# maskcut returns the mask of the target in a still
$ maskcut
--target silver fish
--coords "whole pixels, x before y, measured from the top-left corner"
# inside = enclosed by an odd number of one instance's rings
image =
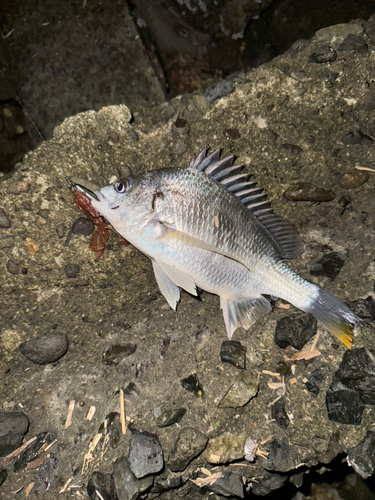
[[[270,302],[264,295],[282,298],[302,310],[312,314],[333,334],[350,349],[354,325],[365,323],[345,305],[325,290],[306,281],[296,274],[283,262],[283,258],[292,258],[302,253],[302,242],[293,226],[273,212],[262,189],[249,180],[249,174],[242,173],[242,165],[233,165],[233,156],[220,160],[220,149],[207,156],[205,148],[187,168],[172,168],[156,170],[118,180],[92,193],[82,186],[74,186],[86,194],[94,210],[104,217],[116,232],[151,259],[156,280],[161,292],[174,310],[180,298],[180,288],[197,296],[197,287],[219,296],[229,340],[238,327],[249,329],[252,324],[271,310]]]

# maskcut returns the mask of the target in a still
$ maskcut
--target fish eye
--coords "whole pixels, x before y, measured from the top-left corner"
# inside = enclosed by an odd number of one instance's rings
[[[128,181],[126,180],[122,182],[120,181],[118,181],[114,183],[114,189],[119,193],[124,193],[129,189],[130,185]]]

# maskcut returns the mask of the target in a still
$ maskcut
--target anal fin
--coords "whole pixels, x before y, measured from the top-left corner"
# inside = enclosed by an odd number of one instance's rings
[[[261,296],[256,298],[240,301],[233,301],[229,300],[224,297],[220,297],[220,304],[223,311],[224,319],[229,340],[231,339],[234,332],[237,328],[242,327],[246,329],[250,328],[257,320],[265,315],[273,309],[268,301],[265,297]]]

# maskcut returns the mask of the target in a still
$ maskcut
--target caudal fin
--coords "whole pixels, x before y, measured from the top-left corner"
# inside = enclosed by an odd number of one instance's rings
[[[323,289],[318,288],[318,294],[314,301],[311,303],[306,311],[312,314],[319,321],[350,350],[353,336],[353,329],[356,325],[361,324],[366,325],[367,323],[355,314],[344,304],[331,294]]]

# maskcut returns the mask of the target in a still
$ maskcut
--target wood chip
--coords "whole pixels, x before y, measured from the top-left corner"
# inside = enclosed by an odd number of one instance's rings
[[[279,381],[281,378],[281,377],[279,373],[273,372],[266,370],[262,370],[262,373],[268,375],[269,375],[276,377]]]
[[[120,417],[122,432],[123,436],[126,432],[126,428],[127,428],[125,416],[124,398],[124,394],[123,389],[120,389]]]
[[[219,227],[219,221],[218,216],[215,215],[214,218],[214,223],[215,227]]]
[[[374,172],[375,174],[375,170],[367,167],[355,166],[355,169],[365,171]]]
[[[35,483],[33,482],[29,484],[25,490],[25,497],[27,498],[29,495]]]
[[[285,384],[282,382],[274,382],[268,381],[267,384],[272,390],[276,390],[281,388],[285,388]]]
[[[39,251],[39,245],[37,242],[30,238],[26,238],[25,243],[25,245],[30,255],[33,256]]]
[[[69,404],[68,413],[66,419],[65,425],[65,429],[67,429],[72,423],[72,416],[74,409],[75,405],[75,401],[73,400],[71,400]]]
[[[46,447],[44,451],[48,451],[57,441],[57,439],[56,439]]]
[[[200,488],[205,486],[214,484],[217,480],[223,477],[222,473],[218,471],[212,474],[209,470],[202,467],[202,468],[199,470],[207,476],[204,478],[198,478],[194,480],[190,479],[191,482],[195,484]]]
[[[320,336],[320,335],[319,331],[315,336],[314,340],[310,349],[313,352],[316,347],[316,345]]]
[[[90,406],[89,410],[86,416],[86,420],[91,421],[96,411],[96,408],[93,404],[92,406]]]
[[[30,444],[34,442],[37,438],[35,435],[34,437],[29,440],[11,453],[5,457],[8,461],[9,460],[17,456]]]
[[[289,310],[291,306],[289,305],[291,304],[287,304],[281,303],[277,305],[277,308],[287,310]]]
[[[317,349],[312,350],[308,349],[310,350],[303,350],[298,352],[291,357],[290,360],[294,361],[299,360],[303,360],[301,359],[307,360],[321,355],[320,351]]]
[[[297,384],[297,379],[295,378],[293,378],[289,380],[289,383],[292,384],[290,385]]]

